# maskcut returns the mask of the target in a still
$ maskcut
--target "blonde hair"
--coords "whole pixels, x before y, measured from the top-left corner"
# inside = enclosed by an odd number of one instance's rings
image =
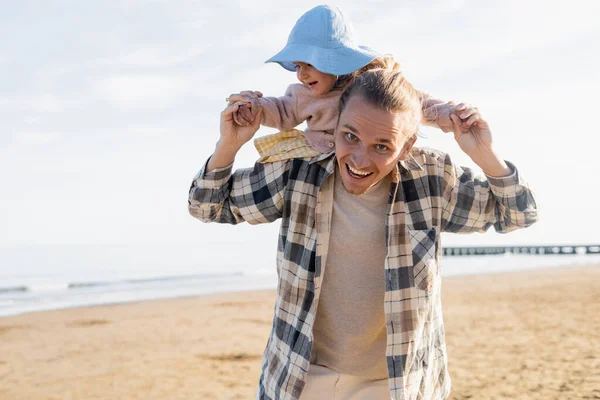
[[[422,101],[420,92],[416,90],[404,76],[395,61],[391,63],[384,60],[383,64],[384,68],[366,70],[358,75],[345,89],[340,99],[339,106],[339,114],[341,114],[350,99],[354,96],[359,96],[368,103],[376,107],[395,113],[403,113],[405,117],[404,133],[410,137],[417,134],[419,123],[422,117]]]
[[[344,88],[350,84],[359,76],[365,72],[376,69],[383,69],[395,71],[400,71],[400,64],[390,55],[385,55],[385,56],[376,58],[372,61],[366,65],[359,69],[349,74],[339,76],[334,87],[339,89]]]

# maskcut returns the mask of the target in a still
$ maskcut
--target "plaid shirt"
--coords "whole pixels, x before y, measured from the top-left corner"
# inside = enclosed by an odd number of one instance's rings
[[[450,391],[440,293],[441,282],[439,264],[441,255],[440,232],[470,233],[486,231],[491,225],[499,232],[507,232],[530,225],[537,220],[536,205],[532,194],[511,163],[513,174],[507,177],[482,180],[475,178],[471,170],[453,165],[448,155],[436,151],[414,148],[408,161],[399,162],[391,183],[386,226],[387,254],[385,264],[385,288],[384,305],[387,334],[386,356],[388,368],[390,395],[393,400],[446,399]],[[272,329],[264,354],[257,400],[299,399],[305,384],[313,342],[312,328],[314,324],[328,249],[333,200],[333,178],[336,160],[331,152],[310,160],[297,159],[265,164],[257,164],[251,169],[238,170],[232,175],[232,166],[207,172],[203,168],[194,179],[189,194],[189,213],[202,221],[236,224],[244,221],[254,224],[270,222],[281,219],[277,256],[278,288]]]

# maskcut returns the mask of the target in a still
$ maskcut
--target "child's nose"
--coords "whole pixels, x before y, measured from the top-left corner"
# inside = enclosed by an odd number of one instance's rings
[[[298,76],[301,80],[302,79],[307,77],[307,72],[305,68],[301,67],[299,67],[298,70]]]

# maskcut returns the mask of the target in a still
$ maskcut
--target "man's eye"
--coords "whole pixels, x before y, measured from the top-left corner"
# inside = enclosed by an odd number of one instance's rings
[[[386,145],[378,144],[377,146],[377,150],[380,151],[384,151],[388,150],[388,147]]]
[[[356,141],[358,139],[357,136],[352,133],[346,133],[346,137],[351,141]]]

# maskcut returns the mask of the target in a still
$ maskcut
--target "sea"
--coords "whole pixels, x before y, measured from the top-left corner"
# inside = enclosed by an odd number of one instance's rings
[[[239,251],[232,250],[226,243],[216,243],[203,247],[202,251],[194,251],[192,246],[174,247],[117,245],[113,246],[17,246],[0,248],[0,317],[32,312],[87,306],[134,302],[146,300],[185,297],[216,293],[277,288],[274,249],[269,246],[260,251],[244,252],[247,256],[239,258]],[[441,265],[442,276],[450,276],[495,273],[545,268],[569,267],[595,264],[600,266],[600,255],[573,254],[569,255],[528,255],[505,254],[481,256],[444,256]]]

